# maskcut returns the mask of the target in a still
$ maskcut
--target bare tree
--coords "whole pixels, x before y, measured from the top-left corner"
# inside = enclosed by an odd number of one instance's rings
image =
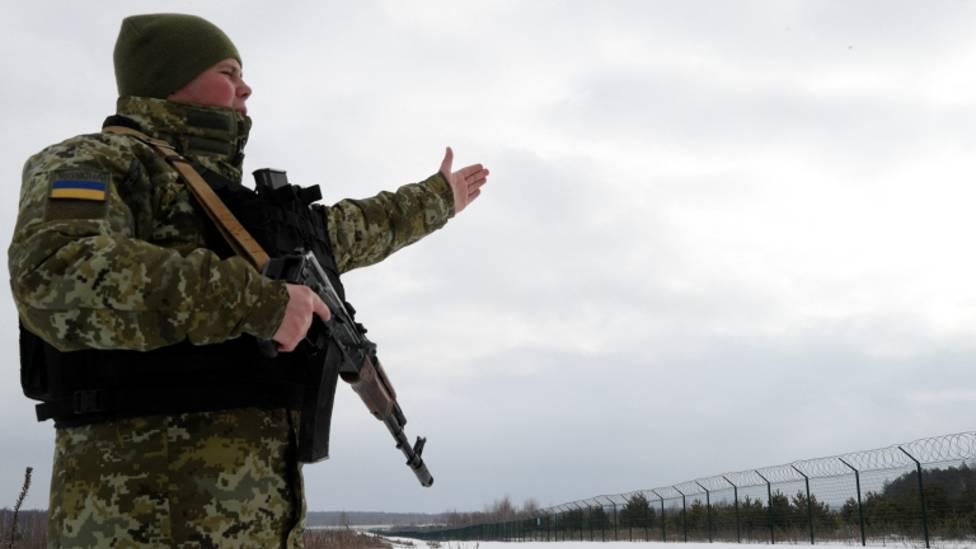
[[[540,507],[536,499],[530,497],[524,501],[520,510],[520,515],[526,517],[530,517],[535,516],[538,514]]]
[[[510,520],[516,516],[516,511],[509,496],[505,495],[502,499],[494,501],[494,503],[487,507],[485,513],[491,520],[500,521]]]

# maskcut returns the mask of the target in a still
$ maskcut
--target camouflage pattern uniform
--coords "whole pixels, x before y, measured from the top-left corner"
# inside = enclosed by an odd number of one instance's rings
[[[13,294],[23,325],[60,350],[105,349],[150,350],[188,340],[195,344],[217,343],[244,334],[270,339],[282,320],[288,297],[284,283],[265,279],[239,257],[221,258],[205,242],[209,222],[173,169],[152,149],[131,137],[100,133],[75,137],[47,148],[28,160],[24,169],[17,224],[8,254]],[[284,410],[248,408],[225,411],[131,418],[57,430],[50,504],[49,545],[53,547],[300,547],[305,513],[300,467],[294,456],[297,413]],[[364,200],[344,200],[328,208],[327,225],[340,272],[374,263],[443,226],[453,214],[452,190],[440,174]],[[240,181],[242,152],[251,121],[229,109],[193,107],[158,99],[122,97],[117,112],[134,121],[150,136],[166,140],[196,163],[233,181]],[[104,193],[85,200],[57,197],[55,181],[103,182]]]

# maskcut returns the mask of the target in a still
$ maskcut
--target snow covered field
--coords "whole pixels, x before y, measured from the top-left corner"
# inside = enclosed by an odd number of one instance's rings
[[[627,541],[609,542],[573,542],[569,541],[551,542],[498,542],[494,541],[482,542],[426,542],[402,538],[386,538],[392,541],[401,543],[405,546],[417,549],[517,549],[551,549],[574,548],[601,549],[637,549],[641,548],[658,549],[757,549],[761,547],[769,549],[769,544],[707,543],[691,543],[631,542]],[[976,543],[956,542],[944,543],[932,542],[931,549],[976,549]],[[776,544],[781,547],[811,547],[815,549],[855,549],[861,545],[830,544],[800,545]],[[885,545],[868,545],[868,547],[911,548],[924,548],[924,542],[913,545],[901,543]]]

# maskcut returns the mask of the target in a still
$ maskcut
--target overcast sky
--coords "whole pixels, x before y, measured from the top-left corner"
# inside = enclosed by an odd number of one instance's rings
[[[976,144],[976,3],[875,1],[556,1],[170,2],[129,2],[7,2],[1,16],[0,166],[10,197],[0,207],[0,240],[9,244],[23,162],[35,151],[72,135],[97,131],[116,100],[111,54],[121,18],[132,13],[187,11],[209,18],[231,35],[242,55],[254,122],[245,169],[284,168],[294,183],[322,185],[327,202],[362,197],[434,174],[447,144],[455,148],[457,166],[481,161],[493,172],[481,198],[442,230],[380,264],[345,275],[348,296],[367,326],[408,416],[407,436],[425,435],[434,487],[421,489],[383,428],[346,386],[339,386],[331,460],[304,468],[310,510],[473,511],[502,496],[551,504],[973,429],[976,393],[976,288],[974,151]],[[54,429],[34,420],[33,405],[19,393],[15,310],[5,284],[0,305],[0,345],[7,349],[0,392],[0,506],[13,504],[26,465],[37,469],[28,507],[46,507]]]

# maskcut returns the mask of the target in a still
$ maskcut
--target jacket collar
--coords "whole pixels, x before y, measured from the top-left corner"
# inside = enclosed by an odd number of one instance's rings
[[[130,96],[118,98],[116,114],[135,123],[139,130],[155,138],[167,141],[196,165],[216,172],[230,180],[240,182],[243,153],[251,126],[251,119],[229,108],[207,107],[178,103],[162,99]]]

